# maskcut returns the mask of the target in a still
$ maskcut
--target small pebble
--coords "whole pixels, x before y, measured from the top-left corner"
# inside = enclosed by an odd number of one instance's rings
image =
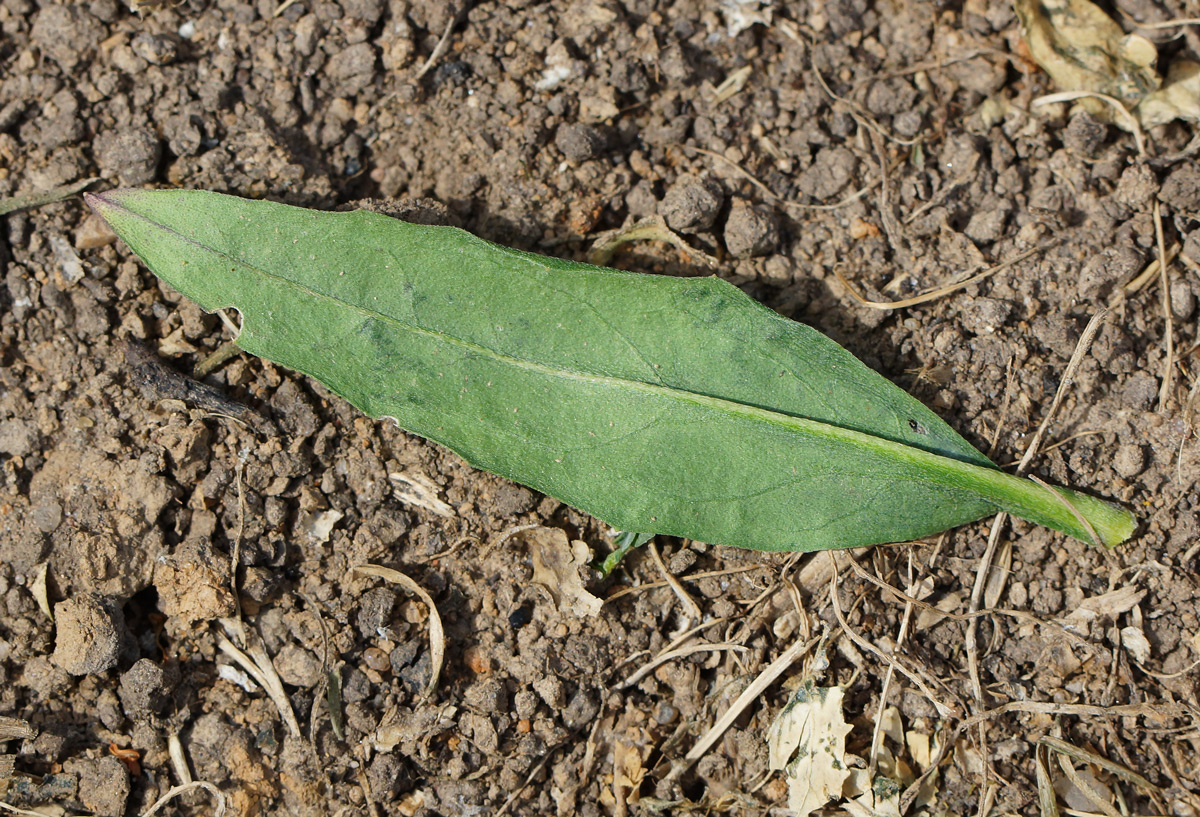
[[[713,226],[724,202],[724,195],[719,184],[711,179],[692,176],[684,176],[677,180],[667,191],[660,206],[660,212],[671,229],[686,232],[697,232],[706,230]]]

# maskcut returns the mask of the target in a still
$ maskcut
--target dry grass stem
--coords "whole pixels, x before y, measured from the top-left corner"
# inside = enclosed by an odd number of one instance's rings
[[[901,228],[897,222],[890,201],[890,177],[886,149],[881,135],[875,130],[870,130],[872,144],[877,156],[880,177],[879,192],[879,214],[890,245],[901,266],[906,267],[911,265],[911,260]]]
[[[519,534],[542,527],[542,525],[536,524],[523,524],[509,527],[487,542],[479,556],[481,560],[487,556],[491,551],[505,543],[513,537]]]
[[[1092,651],[1099,649],[1096,645],[1055,621],[1046,620],[1026,611],[1009,608],[982,608],[974,612],[956,613],[945,611],[932,604],[916,598],[870,573],[852,558],[849,563],[856,575],[894,596],[896,600],[919,610],[933,613],[945,619],[956,621],[966,621],[996,615],[1014,618],[1019,621],[1054,630],[1060,635],[1071,641],[1073,646]]]
[[[323,700],[327,700],[326,695],[328,690],[332,665],[329,646],[330,642],[329,632],[321,611],[314,599],[304,592],[295,591],[309,608],[318,625],[321,636],[321,670],[320,679],[313,693],[313,701],[309,716],[308,741],[314,757],[319,757],[316,740],[318,704]],[[329,712],[331,720],[336,720],[336,714]]]
[[[234,631],[242,646],[246,646],[247,640],[243,621],[239,582],[240,552],[245,529],[246,509],[245,489],[243,475],[247,452],[243,451],[237,455],[234,468],[238,507],[238,525],[230,555],[230,587],[234,604]]]
[[[1053,398],[1052,402],[1028,447],[1024,453],[1016,469],[1018,475],[1023,474],[1040,449],[1040,445],[1048,428],[1055,417],[1063,399],[1072,384],[1080,366],[1103,322],[1110,310],[1102,308],[1090,319],[1078,341]]]
[[[879,747],[882,736],[883,719],[895,672],[894,667],[889,664],[880,694],[880,699],[873,729],[871,746],[868,758],[868,778],[873,779],[876,766]],[[906,602],[896,642],[896,652],[900,649],[906,640],[912,612],[914,605]],[[908,554],[908,577],[910,588],[913,584],[913,573],[912,554],[911,549]]]
[[[1045,736],[1038,740],[1040,744],[1058,753],[1095,766],[1134,785],[1142,788],[1147,792],[1156,792],[1160,789],[1144,777],[1123,766],[1090,751],[1075,746],[1059,738],[1051,736]]]
[[[1200,18],[1178,18],[1162,22],[1154,23],[1144,23],[1136,21],[1131,21],[1136,29],[1155,30],[1167,29],[1186,26],[1195,26],[1200,25]]]
[[[691,625],[701,622],[703,618],[703,613],[699,606],[690,596],[676,577],[670,573],[660,554],[655,540],[651,539],[646,546],[653,558],[660,573],[679,601],[683,608],[685,624]]]
[[[422,702],[430,700],[436,691],[438,681],[443,664],[445,651],[445,639],[443,625],[438,611],[432,598],[426,590],[408,576],[394,569],[379,565],[368,564],[354,567],[349,573],[353,576],[377,577],[397,585],[411,594],[416,596],[426,605],[429,617],[429,631],[431,647],[431,677],[421,697]]]
[[[813,58],[818,44],[816,40],[810,36],[809,40],[810,54],[810,68],[824,91],[835,103],[835,108],[838,104],[845,109],[861,124],[874,134],[899,144],[910,147],[922,141],[923,137],[919,135],[911,139],[903,139],[888,131],[881,125],[863,108],[851,100],[841,97],[833,91],[816,65]],[[787,28],[780,28],[787,33]]]
[[[275,705],[290,734],[301,738],[303,734],[281,681],[269,657],[260,647],[248,647],[249,653],[243,651],[236,646],[225,635],[218,634],[217,644],[220,650],[242,667],[264,690]],[[237,629],[240,623],[222,619],[222,623],[232,631]],[[244,631],[241,636],[245,638]]]
[[[1019,476],[1026,471],[1039,449],[1042,440],[1077,372],[1108,311],[1102,308],[1090,320],[1076,345],[1051,404],[1016,468],[1016,472]],[[981,609],[993,562],[1007,514],[999,513],[993,521],[984,553],[979,562],[970,600],[969,613],[976,613]],[[979,672],[978,635],[978,619],[972,618],[966,629],[964,640],[964,650],[967,656],[968,670],[974,700],[981,705],[985,702]],[[980,721],[979,739],[982,755],[988,757],[987,746],[986,723]]]
[[[677,578],[677,581],[689,583],[699,581],[703,579],[737,574],[757,570],[772,570],[770,565],[747,565],[739,567],[713,571],[708,571]],[[636,586],[624,587],[604,599],[606,605],[624,596],[653,589],[669,586],[665,580],[644,583]]]
[[[180,785],[192,784],[193,780],[184,750],[181,741],[177,732],[171,731],[167,737],[168,756],[173,770]]]
[[[675,142],[674,147],[708,156],[724,163],[762,192],[768,198],[779,205],[800,210],[819,211],[823,210],[828,211],[842,209],[867,195],[881,180],[876,179],[844,198],[833,204],[807,204],[786,199],[774,193],[767,185],[733,161],[721,154],[707,149]]]
[[[750,704],[821,639],[798,640],[767,666],[730,706],[729,708],[696,743],[681,762],[676,764],[664,779],[664,783],[674,781],[709,751],[709,750]]]
[[[381,813],[379,806],[374,796],[367,771],[368,767],[368,759],[364,745],[361,741],[355,748],[355,753],[359,760],[358,772],[356,781],[359,786],[369,813],[374,817],[380,817]]]
[[[1003,715],[1014,713],[1039,714],[1058,716],[1076,716],[1109,718],[1148,717],[1159,719],[1182,716],[1189,713],[1184,705],[1173,703],[1154,705],[1144,703],[1104,706],[1085,704],[1072,704],[1032,701],[1012,701],[968,717],[962,723],[963,728],[968,728]]]
[[[503,817],[521,794],[532,782],[534,778],[547,764],[550,760],[564,744],[560,744],[551,748],[535,766],[530,770],[523,783],[510,794],[501,807],[496,813],[495,817]]]
[[[717,106],[739,93],[745,86],[753,71],[753,67],[748,64],[734,71],[714,89],[713,105]]]
[[[725,642],[720,643],[703,643],[686,646],[661,654],[636,671],[623,681],[616,685],[616,690],[625,689],[638,683],[660,666],[670,661],[700,652],[716,652],[723,651],[748,652],[748,648],[741,645]]]
[[[416,74],[414,81],[419,81],[426,73],[432,69],[437,62],[448,50],[452,33],[464,11],[460,9],[451,15],[439,40],[428,58]]]
[[[34,208],[60,201],[82,192],[93,183],[99,181],[100,177],[91,177],[84,180],[40,191],[8,197],[0,198],[0,217],[22,210]]]
[[[213,798],[216,803],[213,817],[224,817],[228,806],[226,796],[213,784],[206,781],[194,781],[189,783],[173,787],[148,808],[140,817],[151,817],[169,802],[174,799],[198,788],[207,791]]]
[[[1058,92],[1040,97],[1032,101],[1032,107],[1036,107],[1087,98],[1093,98],[1104,102],[1112,108],[1125,125],[1125,129],[1133,135],[1138,155],[1145,157],[1146,153],[1145,135],[1136,117],[1118,100],[1111,96],[1096,92],[1078,90]]]
[[[1134,278],[1127,283],[1114,295],[1109,304],[1110,309],[1117,305],[1117,302],[1138,292],[1152,281],[1160,279],[1161,257],[1156,257]],[[1179,255],[1182,246],[1178,243],[1174,243],[1166,252],[1167,263],[1173,262]],[[1185,263],[1191,260],[1185,256],[1181,256]]]
[[[721,264],[719,259],[690,245],[677,233],[668,226],[662,215],[656,214],[624,227],[596,234],[587,255],[588,263],[600,266],[608,266],[616,252],[623,245],[637,241],[659,241],[664,242],[676,248],[685,260],[695,258],[711,269],[719,268]]]
[[[0,809],[1,809],[10,813],[30,817],[46,817],[45,813],[32,811],[17,807],[2,801],[0,801]]]
[[[1060,812],[1057,803],[1057,795],[1053,787],[1053,783],[1045,757],[1047,753],[1046,748],[1040,745],[1035,748],[1034,760],[1035,764],[1035,775],[1037,783],[1039,806],[1042,817],[1058,817]]]
[[[1153,207],[1154,222],[1160,274],[1162,306],[1165,324],[1164,335],[1165,357],[1158,401],[1159,412],[1164,411],[1171,391],[1175,355],[1174,342],[1173,312],[1171,298],[1169,275],[1170,265],[1165,248],[1160,202],[1155,200]]]
[[[926,680],[919,670],[907,667],[901,661],[898,656],[888,655],[854,631],[847,622],[838,597],[838,579],[836,572],[830,583],[830,597],[833,609],[840,626],[850,640],[861,649],[870,653],[888,666],[893,667],[911,681],[931,703],[942,717],[956,717],[962,714],[961,706],[956,705],[952,706],[942,702],[934,693],[931,687],[931,682]],[[932,683],[937,683],[936,679],[932,679]]]
[[[218,348],[198,362],[193,370],[193,377],[200,381],[216,370],[226,362],[240,353],[241,349],[233,339],[221,344]]]
[[[1004,394],[998,416],[997,423],[990,441],[987,456],[992,458],[996,450],[1004,426],[1007,419],[1015,383],[1015,370],[1013,366],[1013,358],[1010,354],[1006,364],[1006,382]]]
[[[1100,793],[1093,788],[1076,770],[1068,758],[1058,753],[1057,758],[1060,769],[1070,783],[1107,817],[1123,817],[1111,802],[1105,800]]]
[[[838,267],[834,267],[835,275],[851,297],[861,306],[882,310],[891,310],[909,307],[933,301],[980,282],[1033,256],[1041,253],[1060,243],[1062,238],[1054,238],[994,266],[960,281],[930,290],[912,297],[896,301],[873,301],[867,298],[852,284],[844,276]]]

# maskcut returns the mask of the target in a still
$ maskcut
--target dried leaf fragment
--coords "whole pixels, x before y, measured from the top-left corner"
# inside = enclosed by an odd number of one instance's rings
[[[580,570],[588,566],[591,559],[590,551],[585,542],[578,540],[571,543],[563,529],[539,527],[523,532],[520,537],[528,544],[534,571],[533,581],[543,586],[549,592],[560,611],[567,612],[579,617],[594,617],[601,609],[603,601],[586,590],[580,576]]]
[[[846,766],[845,738],[853,728],[845,721],[842,708],[844,693],[840,687],[818,687],[810,678],[798,688],[767,731],[770,770],[784,770],[789,789],[788,808],[803,817],[822,807],[833,798],[842,796],[843,786],[850,774]]]
[[[1137,35],[1126,35],[1119,25],[1098,6],[1086,0],[1014,0],[1014,8],[1021,22],[1022,31],[1032,57],[1062,90],[1102,93],[1132,105],[1159,87],[1160,80],[1155,69],[1157,51],[1151,42]]]

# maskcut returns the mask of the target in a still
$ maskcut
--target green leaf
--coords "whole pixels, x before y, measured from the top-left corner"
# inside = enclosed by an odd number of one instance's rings
[[[694,538],[708,542],[779,551],[858,546],[923,537],[1003,510],[1091,542],[1090,526],[1108,547],[1131,535],[1135,519],[1121,508],[1069,490],[1047,488],[1000,471],[934,414],[820,333],[773,313],[718,278],[686,279],[623,272],[501,248],[455,228],[413,225],[366,211],[320,212],[196,191],[130,191],[88,196],[88,201],[155,273],[207,310],[236,306],[243,315],[242,348],[314,377],[372,417],[394,417],[401,427],[451,448],[473,465],[513,479],[586,511],[619,529]]]

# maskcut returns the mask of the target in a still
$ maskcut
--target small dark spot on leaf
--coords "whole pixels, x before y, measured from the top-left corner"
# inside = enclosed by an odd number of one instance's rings
[[[909,424],[911,429],[918,434],[927,435],[928,431],[918,422],[914,419],[909,419]]]

